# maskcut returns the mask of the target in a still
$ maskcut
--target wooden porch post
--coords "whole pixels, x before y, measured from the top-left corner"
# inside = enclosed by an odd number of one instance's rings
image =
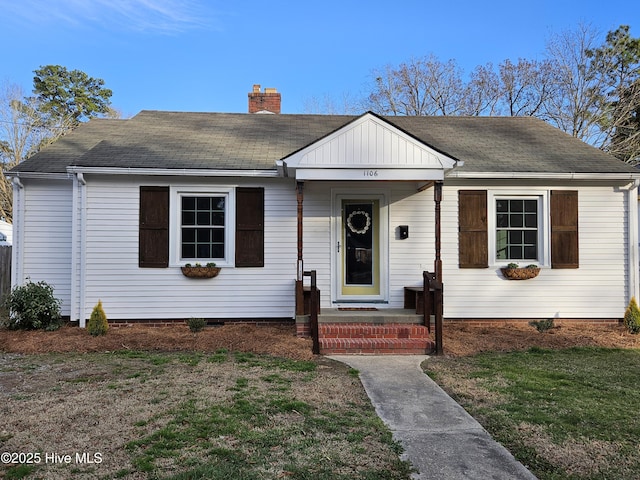
[[[434,190],[435,212],[435,250],[434,271],[437,282],[442,282],[442,272],[441,249],[441,209],[442,191],[443,181],[436,181]]]
[[[303,260],[303,198],[304,182],[298,181],[296,184],[297,194],[297,275],[295,287],[296,315],[304,315],[304,302],[303,279],[304,275]]]

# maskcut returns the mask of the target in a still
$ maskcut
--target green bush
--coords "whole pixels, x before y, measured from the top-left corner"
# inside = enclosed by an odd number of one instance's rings
[[[196,333],[203,330],[206,325],[206,321],[202,318],[191,318],[186,321],[189,327],[189,328],[192,332]]]
[[[105,335],[108,330],[108,324],[107,317],[104,311],[101,301],[99,300],[98,304],[96,304],[94,308],[87,324],[87,329],[90,334],[94,336]]]
[[[58,329],[62,325],[61,312],[61,301],[53,296],[53,287],[44,281],[34,283],[29,280],[23,285],[15,287],[7,297],[4,304],[9,312],[9,317],[7,323],[8,328],[13,329],[22,329],[26,330],[41,329],[50,331]]]
[[[637,303],[635,297],[632,297],[626,310],[624,316],[624,325],[631,333],[636,334],[640,332],[640,310]]]
[[[553,317],[548,319],[544,319],[537,321],[532,321],[528,324],[536,328],[538,332],[544,332],[554,328],[554,321]]]

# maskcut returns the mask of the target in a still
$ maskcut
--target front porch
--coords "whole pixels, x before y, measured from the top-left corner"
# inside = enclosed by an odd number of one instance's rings
[[[337,354],[354,354],[371,355],[392,354],[396,355],[429,354],[435,352],[435,342],[429,332],[429,328],[423,324],[424,320],[423,315],[416,314],[414,310],[404,309],[388,309],[372,311],[364,310],[357,310],[325,309],[318,317],[318,335],[319,353],[324,355]]]
[[[316,271],[304,272],[304,276],[310,278],[310,286],[303,288],[302,313],[296,316],[296,330],[299,337],[312,337],[314,353],[325,355],[338,354],[383,355],[418,355],[442,353],[442,337],[443,287],[432,272],[423,272],[423,287],[406,287],[404,308],[352,307],[330,308],[320,308],[320,294],[316,284]]]

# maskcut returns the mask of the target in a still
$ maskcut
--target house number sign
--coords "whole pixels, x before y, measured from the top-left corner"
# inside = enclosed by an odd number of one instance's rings
[[[379,171],[377,170],[364,170],[363,172],[363,176],[366,177],[378,177],[379,173]]]

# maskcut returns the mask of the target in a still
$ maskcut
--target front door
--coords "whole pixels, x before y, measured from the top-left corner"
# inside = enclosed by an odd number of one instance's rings
[[[386,300],[386,291],[384,277],[386,271],[384,267],[386,255],[386,237],[383,233],[386,218],[383,214],[386,210],[384,206],[384,195],[347,195],[336,196],[335,227],[335,235],[337,242],[336,266],[334,279],[337,302],[353,302],[357,303],[380,302]]]

